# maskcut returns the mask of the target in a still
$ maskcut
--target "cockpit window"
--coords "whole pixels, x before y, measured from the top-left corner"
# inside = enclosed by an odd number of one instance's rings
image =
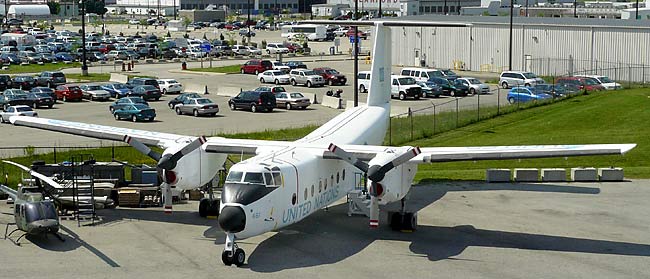
[[[272,173],[275,183],[276,186],[281,186],[283,182],[282,180],[282,176],[280,172],[272,172]]]
[[[226,182],[240,182],[243,175],[243,172],[231,171],[228,175],[226,179]]]
[[[274,184],[273,178],[271,174],[272,173],[264,173],[264,175],[267,187],[268,186],[273,186]]]
[[[244,182],[248,183],[259,184],[264,184],[264,181],[262,173],[252,172],[247,172],[244,177]]]

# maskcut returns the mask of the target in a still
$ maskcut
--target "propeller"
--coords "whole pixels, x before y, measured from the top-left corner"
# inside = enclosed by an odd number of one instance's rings
[[[205,136],[200,136],[186,144],[184,147],[174,153],[170,153],[162,155],[152,150],[144,144],[131,136],[125,135],[123,141],[130,145],[140,152],[157,161],[157,167],[162,178],[163,182],[160,186],[162,191],[164,206],[164,210],[165,214],[172,214],[172,188],[175,188],[174,184],[177,182],[177,176],[173,169],[176,168],[178,161],[184,156],[201,147],[207,140]]]
[[[332,143],[328,146],[328,150],[343,160],[353,165],[366,173],[371,181],[369,192],[371,197],[370,202],[370,217],[369,224],[371,228],[376,228],[379,224],[379,208],[378,199],[384,194],[384,187],[380,182],[384,179],[387,172],[417,156],[421,152],[419,147],[412,147],[406,150],[390,161],[382,165],[376,164],[370,165],[364,162],[349,152]]]

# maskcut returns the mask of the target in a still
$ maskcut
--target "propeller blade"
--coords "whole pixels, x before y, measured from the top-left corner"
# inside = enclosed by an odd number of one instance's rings
[[[36,177],[42,181],[55,188],[63,188],[63,186],[56,182],[52,179],[51,178],[37,172],[36,172],[25,166],[11,161],[3,160],[2,162],[16,166],[27,172],[31,175],[35,177]]]
[[[161,185],[164,204],[164,213],[167,214],[172,214],[172,197],[173,199],[172,189],[170,185],[166,183],[162,183]]]
[[[371,166],[368,171],[368,178],[373,181],[379,182],[384,179],[385,174],[394,168],[406,162],[420,154],[421,152],[419,147],[414,147],[409,149],[391,161],[381,166],[377,165]]]
[[[359,159],[351,153],[344,150],[333,143],[330,143],[328,150],[333,153],[341,159],[353,165],[359,169],[364,172],[368,172],[369,167],[368,164],[363,161]]]
[[[165,155],[159,160],[158,167],[166,170],[170,170],[175,168],[178,161],[185,155],[190,153],[196,149],[201,147],[207,140],[204,136],[200,136],[191,142],[175,153],[170,155],[169,153]]]
[[[161,159],[161,155],[158,153],[154,151],[144,144],[136,139],[131,137],[132,136],[125,135],[123,139],[123,141],[130,145],[143,154],[144,154],[157,161],[157,162]]]

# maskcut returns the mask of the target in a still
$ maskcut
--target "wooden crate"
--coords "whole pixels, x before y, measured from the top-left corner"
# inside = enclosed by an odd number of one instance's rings
[[[118,192],[118,196],[119,206],[124,207],[139,207],[140,205],[140,191],[137,189],[120,189]]]

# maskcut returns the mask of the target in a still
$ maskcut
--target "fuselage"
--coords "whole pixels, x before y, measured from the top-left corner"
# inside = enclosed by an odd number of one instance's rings
[[[389,106],[384,107],[374,106],[353,108],[339,115],[300,140],[296,141],[297,145],[258,155],[232,166],[222,192],[220,224],[225,231],[235,233],[236,238],[245,238],[281,228],[300,221],[318,210],[329,205],[343,197],[357,185],[361,183],[363,174],[353,166],[341,160],[323,158],[323,152],[330,143],[340,144],[379,145],[383,142],[389,120]],[[301,142],[324,147],[322,148],[308,148],[298,147]]]

